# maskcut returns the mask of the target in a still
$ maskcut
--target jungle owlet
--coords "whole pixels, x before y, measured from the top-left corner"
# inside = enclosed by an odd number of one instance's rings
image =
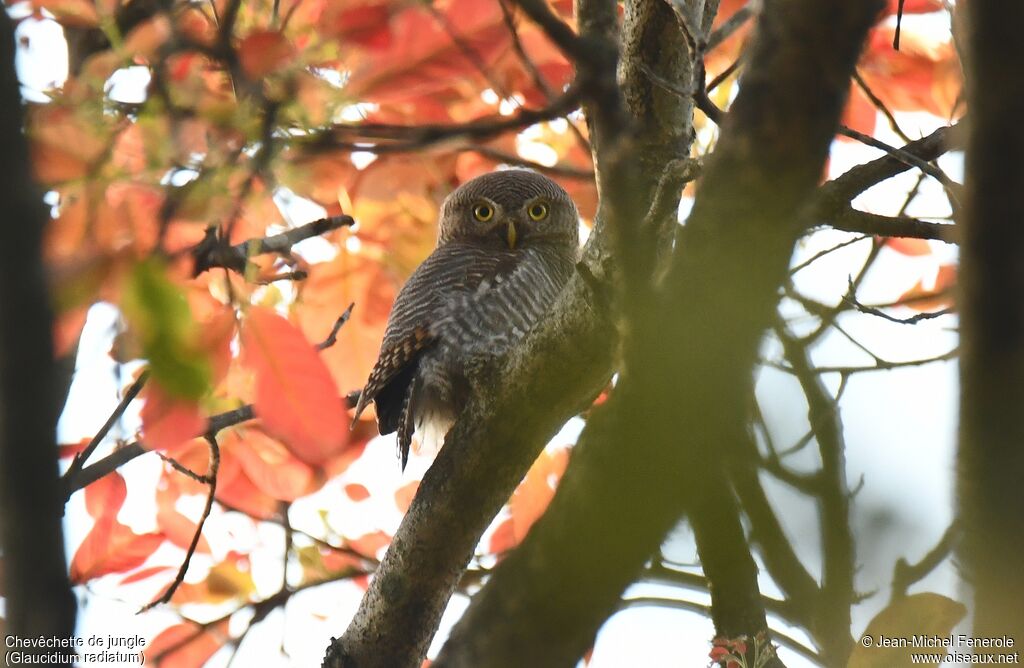
[[[378,359],[363,390],[356,408],[356,418],[371,400],[375,402],[380,434],[398,431],[399,456],[404,470],[414,430],[419,432],[421,442],[440,444],[469,396],[469,365],[503,353],[545,316],[574,271],[578,242],[578,211],[567,193],[549,178],[529,170],[513,169],[486,174],[466,182],[447,197],[441,207],[437,245],[399,292],[390,315]]]

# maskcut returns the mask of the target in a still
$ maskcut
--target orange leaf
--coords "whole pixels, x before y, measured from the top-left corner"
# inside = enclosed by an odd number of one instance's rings
[[[892,46],[894,27],[890,25],[880,25],[873,30],[859,65],[859,71],[867,84],[889,109],[903,111],[926,111],[944,118],[949,117],[962,88],[961,70],[954,46],[950,40],[939,41],[930,36],[904,28],[901,32],[900,50],[896,51]]]
[[[177,570],[173,567],[169,566],[154,566],[139,570],[127,576],[120,581],[121,585],[131,584],[151,577],[158,574],[171,572]]]
[[[70,572],[71,579],[74,583],[79,584],[103,575],[131,570],[141,565],[164,541],[164,535],[155,533],[137,535],[126,526],[115,521],[111,518],[98,520],[77,550],[71,563]]]
[[[515,491],[509,503],[509,508],[512,518],[516,542],[521,542],[534,522],[541,516],[553,497],[557,483],[568,464],[569,448],[560,448],[552,452],[545,450],[529,470],[524,480]]]
[[[929,289],[925,288],[923,281],[919,281],[911,288],[902,294],[898,301],[904,305],[919,312],[936,311],[951,307],[955,302],[954,297],[951,293],[951,288],[956,284],[957,276],[957,266],[952,264],[946,264],[939,268],[933,287]]]
[[[364,535],[355,539],[347,541],[348,545],[354,550],[360,554],[370,558],[376,558],[381,550],[389,545],[392,540],[392,536],[383,531],[378,530]]]
[[[157,527],[171,543],[183,549],[188,549],[195,535],[197,523],[193,521],[178,511],[174,506],[182,493],[182,488],[176,481],[182,474],[172,471],[164,471],[156,492],[156,503],[157,507],[156,518]],[[207,540],[201,534],[196,549],[199,553],[210,554],[210,549]]]
[[[346,89],[354,98],[381,103],[392,103],[436,93],[458,86],[465,89],[467,80],[485,85],[479,70],[487,70],[497,57],[508,49],[511,39],[498,4],[473,0],[451,0],[438,15],[416,4],[411,4],[392,18],[390,23],[392,38],[388,49],[378,50],[354,65]],[[452,40],[452,34],[459,35],[459,40]]]
[[[348,415],[329,372],[317,353],[295,326],[269,309],[254,306],[249,311],[242,333],[242,345],[246,362],[255,372],[256,382],[254,409],[269,432],[281,439],[290,451],[306,463],[317,465],[344,449],[348,436]]]
[[[490,539],[490,552],[494,554],[502,554],[514,548],[519,543],[516,537],[515,524],[513,518],[506,518],[492,533]]]
[[[253,482],[245,472],[239,469],[236,475],[223,484],[218,483],[216,498],[231,508],[236,509],[252,517],[259,519],[265,519],[274,516],[278,509],[278,501],[261,491]]]
[[[418,489],[420,481],[414,480],[397,489],[394,495],[396,505],[401,512],[407,512]]]
[[[940,0],[905,0],[902,11],[904,15],[930,13],[940,11],[944,9],[943,4]],[[888,5],[883,15],[895,15],[899,8],[900,0],[888,0]]]
[[[229,307],[218,304],[210,316],[200,321],[199,347],[206,355],[210,362],[212,370],[212,384],[215,385],[225,378],[231,362],[231,344],[235,334],[236,322],[234,310]]]
[[[873,135],[876,128],[878,111],[876,108],[859,87],[852,85],[847,104],[840,122],[845,126],[869,136]],[[840,141],[851,142],[857,141],[845,135],[836,136]]]
[[[927,240],[914,238],[894,237],[885,239],[885,245],[894,251],[907,256],[917,256],[930,255],[932,252],[932,246]]]
[[[168,627],[154,638],[146,647],[145,656],[156,665],[171,666],[175,668],[201,668],[207,661],[228,639],[228,620],[225,620],[206,630],[194,623],[181,623]]]
[[[54,357],[62,357],[69,354],[77,345],[87,317],[88,307],[79,307],[61,314],[55,318],[54,327]]]
[[[344,491],[347,496],[354,501],[359,502],[364,500],[370,497],[370,494],[368,490],[364,485],[358,484],[349,484],[344,487]]]
[[[168,396],[159,385],[152,380],[144,390],[145,402],[140,413],[144,443],[147,449],[160,451],[171,455],[175,449],[198,436],[205,430],[206,422],[199,408],[198,400],[186,399]]]
[[[300,286],[300,301],[293,306],[293,312],[304,333],[312,340],[318,340],[328,333],[344,306],[353,302],[357,304],[348,323],[341,329],[335,345],[323,351],[321,355],[339,386],[346,391],[362,387],[378,355],[388,313],[397,291],[398,278],[375,261],[361,255],[353,256],[348,253],[340,253],[334,260],[311,265],[308,277]]]
[[[243,70],[250,79],[257,80],[284,68],[294,59],[295,49],[286,37],[279,31],[262,31],[258,30],[251,33],[242,40],[238,50],[239,61]]]
[[[86,486],[85,493],[86,510],[92,517],[98,521],[104,518],[115,518],[127,497],[127,491],[125,482],[122,476],[115,471]]]
[[[84,109],[74,109],[53,104],[30,106],[28,125],[35,176],[40,183],[47,185],[84,176],[107,149],[107,130],[98,127],[95,119],[89,117]]]
[[[238,428],[229,432],[223,438],[222,447],[228,447],[233,456],[237,458],[243,471],[256,487],[269,496],[277,500],[292,501],[315,491],[320,485],[315,471],[308,465],[298,460],[286,447],[257,428]]]
[[[335,38],[344,44],[353,43],[367,48],[382,49],[392,44],[392,35],[388,19],[394,10],[391,3],[380,0],[358,0],[354,2],[327,2],[320,24],[322,32]]]

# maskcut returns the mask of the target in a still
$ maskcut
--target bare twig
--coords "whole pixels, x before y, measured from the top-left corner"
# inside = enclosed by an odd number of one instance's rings
[[[143,371],[128,389],[122,399],[100,429],[81,452],[76,455],[62,478],[65,484],[79,474],[87,460],[106,436],[110,430],[120,419],[130,403],[134,400],[144,387],[149,375],[148,371]]]
[[[141,608],[138,613],[144,612],[158,605],[169,602],[177,589],[184,580],[192,557],[198,545],[205,522],[211,512],[216,492],[217,476],[220,464],[220,451],[215,436],[207,436],[207,440],[210,450],[209,471],[203,481],[208,487],[207,499],[202,513],[198,521],[191,541],[188,547],[184,558],[176,575],[166,589],[160,596]]]

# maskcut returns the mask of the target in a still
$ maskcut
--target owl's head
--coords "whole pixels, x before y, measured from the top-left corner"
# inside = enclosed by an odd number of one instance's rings
[[[489,247],[513,249],[548,244],[575,252],[578,242],[579,216],[575,205],[565,190],[552,180],[534,171],[525,169],[508,169],[485,174],[464,183],[447,197],[441,207],[438,242],[439,246],[455,240],[485,245]]]

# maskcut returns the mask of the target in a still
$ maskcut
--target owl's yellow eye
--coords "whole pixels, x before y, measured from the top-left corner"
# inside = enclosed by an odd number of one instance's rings
[[[474,217],[480,222],[488,222],[494,217],[494,209],[491,205],[485,204],[479,204],[474,207],[473,212]]]
[[[535,221],[539,221],[545,219],[549,213],[549,208],[547,204],[540,202],[532,204],[529,208],[527,212],[530,218]]]

